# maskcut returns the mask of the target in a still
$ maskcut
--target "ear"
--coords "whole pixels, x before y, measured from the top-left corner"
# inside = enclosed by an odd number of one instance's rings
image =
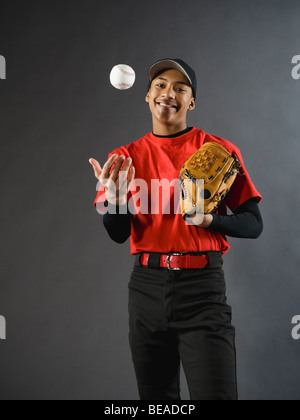
[[[145,100],[148,104],[150,101],[150,90],[147,94],[147,95],[145,99]]]
[[[195,100],[193,97],[192,99],[188,109],[189,111],[193,111],[195,108],[196,107]]]

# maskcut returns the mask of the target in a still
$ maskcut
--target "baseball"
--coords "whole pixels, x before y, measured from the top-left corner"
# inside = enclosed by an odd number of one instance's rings
[[[136,76],[134,70],[129,66],[124,64],[120,64],[115,66],[112,70],[110,74],[110,81],[113,87],[114,86],[116,89],[121,90],[125,90],[129,89],[134,85]]]

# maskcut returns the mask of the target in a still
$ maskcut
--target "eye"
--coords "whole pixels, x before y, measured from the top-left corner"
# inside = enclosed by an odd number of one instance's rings
[[[185,92],[185,90],[181,88],[176,88],[175,90],[179,92]]]
[[[165,85],[160,83],[161,84],[157,84],[157,87],[161,88],[165,88]]]

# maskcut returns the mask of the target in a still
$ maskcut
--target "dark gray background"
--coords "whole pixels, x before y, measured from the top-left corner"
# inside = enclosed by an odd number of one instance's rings
[[[233,142],[240,148],[253,181],[264,197],[261,207],[265,224],[264,235],[257,241],[230,239],[232,248],[225,260],[229,300],[233,307],[237,335],[240,399],[298,399],[300,395],[300,343],[291,339],[291,317],[300,313],[299,256],[299,185],[300,122],[299,118],[300,82],[291,79],[292,57],[300,52],[299,0],[168,0],[162,1],[118,0],[110,1],[49,1],[11,2],[1,6],[0,53],[7,59],[7,81],[0,80],[1,246],[0,314],[7,318],[7,341],[0,341],[0,399],[138,399],[128,343],[127,287],[133,262],[128,244],[120,246],[110,241],[102,225],[101,216],[92,208],[97,186],[87,159],[94,157],[104,163],[108,153],[117,147],[134,141],[151,131],[150,113],[144,101],[148,67],[156,60],[166,57],[179,57],[189,62],[197,72],[199,84],[197,108],[191,115],[189,123]],[[108,79],[111,68],[118,63],[130,64],[137,72],[137,80],[133,89],[122,93],[111,87]],[[184,384],[183,399],[188,395]]]

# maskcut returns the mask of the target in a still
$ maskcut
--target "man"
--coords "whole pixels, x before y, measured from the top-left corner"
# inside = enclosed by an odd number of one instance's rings
[[[95,159],[90,160],[97,178],[104,187],[98,193],[95,204],[99,211],[108,206],[108,211],[104,216],[104,224],[110,237],[118,243],[124,243],[130,236],[131,252],[136,258],[129,286],[130,342],[140,397],[143,400],[180,400],[179,372],[181,360],[192,400],[237,400],[235,338],[235,330],[231,323],[231,308],[227,303],[222,256],[230,249],[226,236],[245,238],[258,238],[264,228],[258,205],[261,199],[246,170],[239,149],[226,140],[208,134],[201,130],[187,127],[187,114],[195,108],[197,85],[195,73],[184,61],[175,59],[164,59],[154,64],[149,71],[150,82],[146,100],[149,104],[153,122],[153,132],[135,142],[114,151],[102,169]],[[201,224],[195,225],[186,223],[173,202],[175,191],[181,168],[191,155],[207,142],[218,143],[237,156],[242,166],[241,171],[225,200],[214,214],[205,215]],[[169,203],[158,203],[159,212],[156,205],[148,206],[150,211],[140,213],[128,210],[128,201],[134,197],[132,186],[138,178],[144,180],[153,199],[153,180],[168,180],[172,185]],[[117,205],[117,215],[112,209],[113,203]],[[172,214],[164,212],[168,204]],[[121,168],[125,175],[122,179],[119,175]],[[232,215],[227,215],[227,207],[232,211]]]

